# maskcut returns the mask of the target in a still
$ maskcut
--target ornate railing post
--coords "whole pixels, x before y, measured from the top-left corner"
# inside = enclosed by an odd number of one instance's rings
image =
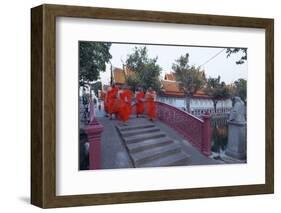
[[[84,127],[85,133],[86,133],[88,137],[89,147],[89,169],[91,170],[96,169],[100,169],[101,167],[101,135],[103,131],[104,127],[95,119],[94,114],[94,107],[92,101],[90,104],[90,123]]]
[[[202,153],[207,156],[209,156],[211,153],[211,125],[210,120],[211,117],[209,113],[205,113],[202,117],[204,122],[203,122],[202,126],[203,124],[202,134],[203,132],[202,143]]]
[[[89,125],[85,126],[85,133],[86,133],[88,137],[89,147],[89,168],[90,170],[95,169],[99,169],[101,166],[101,134],[103,130],[103,126],[100,124],[94,119]]]

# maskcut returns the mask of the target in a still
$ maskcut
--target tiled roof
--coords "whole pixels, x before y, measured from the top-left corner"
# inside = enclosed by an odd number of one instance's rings
[[[162,91],[165,93],[169,93],[181,95],[183,95],[185,94],[181,91],[180,90],[178,83],[175,81],[163,80],[161,81],[162,85]]]
[[[164,80],[161,81],[162,85],[162,94],[165,96],[171,96],[180,97],[184,97],[184,93],[180,90],[179,85],[176,81]],[[210,98],[209,96],[205,94],[203,90],[198,90],[193,96],[193,97],[198,98]]]
[[[164,80],[165,79],[166,80],[175,81],[176,79],[174,74],[172,73],[169,73],[165,74]]]
[[[125,82],[125,74],[123,70],[119,68],[114,68],[113,73],[113,78],[115,83],[118,84],[124,84]]]
[[[113,71],[113,77],[115,84],[125,84],[126,80],[126,77],[130,76],[134,76],[135,74],[136,73],[132,70],[128,68],[125,68],[125,70],[118,68],[114,68]]]

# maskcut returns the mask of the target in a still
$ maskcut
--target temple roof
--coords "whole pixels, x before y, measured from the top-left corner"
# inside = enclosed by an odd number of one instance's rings
[[[179,83],[174,79],[176,79],[174,73],[167,73],[169,74],[165,74],[164,80],[161,80],[161,87],[162,95],[166,96],[175,97],[183,97],[185,96],[183,91],[180,90]],[[122,85],[125,84],[127,76],[134,76],[134,71],[130,69],[125,67],[125,70],[124,70],[120,68],[114,68],[113,71],[113,77],[114,83],[118,85]],[[196,98],[210,98],[209,96],[204,93],[204,91],[200,90],[194,94],[195,99]]]
[[[180,91],[179,84],[175,81],[165,80],[161,80],[162,88],[162,92],[165,94],[181,96],[185,96],[184,95],[183,91]]]
[[[161,87],[162,95],[166,96],[175,97],[183,97],[185,96],[183,91],[181,91],[179,86],[178,82],[169,80],[161,80],[162,88]],[[198,90],[193,96],[193,97],[198,98],[209,98],[211,97],[206,94],[205,94],[203,90]]]
[[[125,70],[118,68],[114,68],[113,71],[113,79],[115,84],[125,84],[126,80],[126,78],[130,76],[134,76],[134,71],[130,70],[132,69],[126,68],[125,69]]]
[[[123,69],[118,68],[114,68],[113,71],[113,75],[114,83],[117,84],[124,84],[125,82],[125,73]]]
[[[165,78],[165,80],[176,81],[176,77],[175,77],[174,73],[169,73],[165,74],[164,80]]]

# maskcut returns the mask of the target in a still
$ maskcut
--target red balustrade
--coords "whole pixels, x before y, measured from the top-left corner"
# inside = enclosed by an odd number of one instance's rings
[[[212,133],[211,128],[211,124],[210,119],[211,117],[209,112],[205,112],[202,117],[202,120],[195,116],[187,112],[177,108],[173,106],[159,101],[155,101],[156,105],[157,118],[164,123],[170,127],[175,130],[202,153],[208,157],[211,153],[211,135]],[[135,103],[132,107],[132,113],[135,114],[136,110]]]
[[[162,102],[156,102],[157,114],[158,119],[166,124],[175,130],[194,146],[201,152],[207,156],[211,154],[211,132],[210,119],[210,115],[207,113],[203,116],[203,120],[200,119],[186,112],[175,107]]]

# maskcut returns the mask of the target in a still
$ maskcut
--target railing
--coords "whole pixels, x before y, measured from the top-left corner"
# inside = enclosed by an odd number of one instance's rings
[[[194,108],[191,110],[191,114],[199,117],[205,114],[206,113],[208,113],[212,115],[218,116],[228,114],[230,113],[231,108],[217,108],[216,113],[214,109],[215,108]]]
[[[213,128],[220,127],[224,127],[228,126],[229,113],[227,114],[216,115],[212,115],[211,122],[211,127]]]
[[[211,155],[211,135],[212,133],[211,128],[210,115],[207,111],[205,114],[201,115],[202,119],[199,118],[187,112],[177,108],[173,106],[159,101],[155,101],[156,106],[157,118],[161,121],[175,130],[181,135],[196,148],[202,153],[207,156]],[[132,113],[135,114],[136,110],[136,106],[137,105],[133,104],[132,109]]]
[[[206,155],[210,155],[211,151],[211,135],[210,116],[208,113],[204,114],[202,120],[198,118],[193,115],[188,113],[173,106],[160,102],[156,101],[157,116],[159,120],[160,120],[175,130],[180,134],[201,152]]]

